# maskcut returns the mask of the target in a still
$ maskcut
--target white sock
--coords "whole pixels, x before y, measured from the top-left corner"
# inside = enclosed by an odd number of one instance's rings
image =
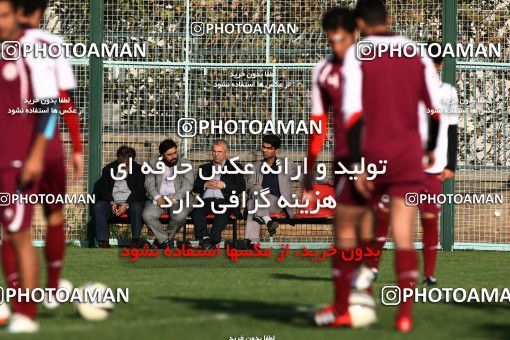
[[[265,224],[266,222],[266,224],[271,221],[271,218],[268,216],[263,216],[261,217],[263,220]]]

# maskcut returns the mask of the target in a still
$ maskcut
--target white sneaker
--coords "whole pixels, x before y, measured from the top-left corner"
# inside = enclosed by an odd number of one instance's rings
[[[436,278],[432,276],[427,276],[429,277],[425,277],[424,281],[423,279],[423,284],[427,286],[433,286],[437,284],[437,280]]]
[[[7,303],[3,302],[5,303],[0,303],[0,326],[4,326],[8,324],[9,319],[11,315],[10,309]]]
[[[365,290],[372,286],[372,284],[376,277],[375,273],[369,268],[365,266],[361,266],[354,275],[352,283],[352,287],[357,290]]]
[[[50,300],[48,296],[46,296],[43,302],[43,306],[49,310],[53,310],[59,307],[60,305],[60,301],[59,303],[54,295],[52,299],[51,298]],[[72,293],[73,285],[71,282],[65,279],[59,279],[59,289],[66,289],[69,293],[70,294]]]
[[[337,318],[337,316],[333,305],[329,305],[324,308],[314,313],[314,321],[316,325],[321,327],[331,325]]]
[[[12,315],[9,325],[7,329],[8,333],[34,333],[39,330],[39,326],[38,322],[33,320],[27,316],[22,314],[16,313]]]

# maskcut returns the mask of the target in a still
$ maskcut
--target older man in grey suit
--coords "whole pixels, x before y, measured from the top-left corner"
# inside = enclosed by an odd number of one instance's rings
[[[159,150],[161,161],[164,165],[164,170],[161,162],[158,168],[158,158],[150,159],[149,164],[152,169],[158,170],[146,175],[145,186],[149,199],[146,203],[142,215],[144,220],[147,225],[153,232],[157,239],[156,245],[161,248],[165,248],[172,241],[175,234],[186,222],[187,217],[191,209],[191,199],[188,207],[186,203],[186,194],[190,195],[193,188],[194,178],[194,174],[189,161],[178,156],[177,145],[173,140],[167,139],[160,143]],[[167,209],[169,216],[169,227],[166,232],[160,221],[160,217]]]
[[[297,172],[297,166],[289,159],[281,158],[277,158],[277,152],[281,145],[281,139],[275,135],[265,135],[262,141],[262,150],[263,160],[258,161],[253,164],[253,174],[247,175],[247,190],[248,194],[247,207],[249,211],[256,210],[252,213],[248,212],[246,228],[245,238],[253,243],[259,242],[260,238],[260,226],[265,224],[271,237],[275,234],[278,227],[278,223],[272,220],[270,215],[280,213],[285,211],[288,218],[292,218],[294,214],[293,209],[282,209],[278,204],[279,198],[283,196],[287,202],[293,203],[295,200],[292,196],[292,180],[299,180]],[[259,207],[255,209],[257,203],[262,204],[266,202],[257,193],[264,189],[266,199],[269,203],[269,207]],[[267,173],[269,168],[275,173]],[[285,169],[285,161],[287,164],[287,169]],[[266,169],[264,174],[262,168]]]

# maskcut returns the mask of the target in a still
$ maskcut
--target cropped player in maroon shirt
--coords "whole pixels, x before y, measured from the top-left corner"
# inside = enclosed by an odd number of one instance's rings
[[[68,128],[71,139],[73,150],[67,169],[68,173],[73,168],[75,177],[81,176],[83,169],[83,162],[81,140],[79,128],[79,118],[70,93],[76,86],[72,68],[67,58],[62,55],[54,59],[54,76],[57,82],[59,93],[60,111],[65,123]],[[59,289],[59,281],[64,257],[65,245],[65,222],[64,205],[60,203],[43,205],[47,224],[47,231],[45,241],[45,256],[47,267],[47,288]],[[60,136],[59,129],[57,129],[55,138],[49,144],[45,159],[45,170],[41,183],[41,193],[60,195],[66,195],[66,168],[64,164],[64,155],[63,146]],[[22,14],[19,22],[27,28],[26,34],[32,36],[34,40],[39,40],[46,44],[57,43],[63,43],[62,38],[38,28],[43,14],[48,4],[48,0],[18,0],[21,4]],[[58,307],[58,302],[54,299],[53,302],[44,301],[44,306],[50,309]]]
[[[455,174],[457,154],[457,126],[459,117],[458,102],[458,96],[455,87],[447,83],[441,83],[438,91],[440,106],[436,108],[441,112],[441,119],[436,149],[434,150],[435,160],[433,166],[425,170],[426,176],[423,193],[436,196],[442,193],[442,182],[454,178]],[[441,205],[432,202],[418,204],[422,228],[423,258],[423,285],[435,285],[437,281],[435,274],[436,261],[439,242],[438,238],[439,228],[439,216],[441,209]],[[378,203],[377,214],[379,218],[377,226],[378,245],[379,249],[384,246],[389,228],[388,221],[389,216],[387,207],[389,198]],[[443,66],[443,57],[437,44],[429,46],[436,70],[440,73]],[[420,109],[423,116],[427,115],[425,107],[421,104]]]
[[[322,133],[310,135],[308,147],[308,172],[305,182],[305,194],[311,190],[312,174],[315,162],[322,148],[327,135],[328,113],[331,109],[333,113],[334,145],[334,171],[339,169],[338,162],[348,165],[349,152],[342,108],[343,58],[348,48],[354,43],[356,26],[353,13],[349,9],[337,7],[330,10],[324,14],[322,22],[323,29],[330,44],[332,53],[320,62],[313,70],[311,98],[312,109],[311,120],[322,123]],[[349,179],[347,175],[338,175],[334,174],[334,185],[337,204],[335,211],[334,233],[335,245],[338,251],[338,256],[333,256],[332,267],[332,272],[335,294],[333,303],[315,314],[314,320],[317,325],[331,327],[350,326],[351,322],[347,307],[352,278],[358,263],[353,261],[342,261],[340,254],[343,249],[354,249],[357,245],[357,226],[363,221],[362,235],[364,239],[371,240],[372,221],[366,206],[366,201],[354,188],[353,181]],[[304,196],[304,198],[314,199],[313,197]]]
[[[58,99],[58,88],[46,61],[38,62],[32,58],[14,60],[0,60],[0,90],[2,98],[0,105],[0,144],[2,148],[0,155],[0,191],[11,195],[17,193],[29,194],[39,193],[40,181],[44,173],[44,159],[49,141],[54,137],[59,109],[55,106],[38,104],[43,113],[26,113],[25,109],[30,109],[27,99]],[[19,279],[6,276],[7,285],[11,288],[19,287],[31,290],[38,286],[38,258],[31,239],[31,224],[33,205],[20,202],[8,201],[0,205],[0,221],[5,232],[2,244],[2,256],[7,249],[14,255],[9,262],[3,261],[3,269],[6,274],[14,268],[14,273],[19,273]],[[25,35],[25,31],[18,25],[16,11],[19,3],[9,0],[0,0],[0,40],[39,44]],[[37,331],[38,325],[36,321],[36,306],[33,301],[13,303],[14,313],[10,321],[8,331],[14,333]],[[13,114],[9,111],[18,108],[23,112]]]
[[[384,193],[391,197],[390,216],[394,242],[396,247],[395,261],[398,285],[401,289],[414,288],[418,272],[417,254],[413,244],[413,220],[416,212],[416,208],[406,206],[404,200],[406,193],[413,192],[421,192],[424,175],[424,153],[422,139],[419,129],[419,116],[418,109],[420,102],[433,109],[432,101],[436,98],[435,93],[439,81],[432,62],[428,57],[423,57],[418,53],[413,56],[409,56],[378,52],[385,45],[403,48],[412,41],[388,31],[388,17],[384,4],[378,0],[359,0],[355,8],[358,27],[367,37],[347,52],[344,63],[344,112],[353,169],[363,156],[368,163],[376,163],[380,160],[387,160],[387,171],[372,181],[367,180],[367,173],[362,174],[355,183],[357,190],[364,196],[376,203]],[[395,326],[399,331],[406,332],[412,330],[412,300],[408,299],[399,305]],[[437,114],[430,119],[429,134],[426,150],[429,157],[429,165],[433,163],[433,151],[435,147],[438,129]],[[372,55],[366,50],[362,45],[367,46]]]

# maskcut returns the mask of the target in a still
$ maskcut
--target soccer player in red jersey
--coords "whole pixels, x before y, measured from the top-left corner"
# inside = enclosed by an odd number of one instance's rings
[[[410,48],[411,41],[388,30],[389,21],[385,5],[379,0],[358,0],[355,10],[358,27],[366,37],[346,52],[343,71],[345,80],[344,87],[343,107],[348,138],[351,165],[352,169],[358,169],[362,155],[366,162],[378,164],[380,160],[387,160],[387,171],[372,181],[367,180],[368,173],[362,174],[355,183],[356,190],[376,204],[384,193],[390,196],[390,222],[396,249],[395,263],[398,284],[401,289],[414,288],[417,275],[418,261],[413,242],[413,219],[416,212],[416,208],[406,206],[404,200],[406,193],[422,192],[424,176],[424,150],[419,128],[419,117],[418,108],[421,101],[431,110],[438,106],[431,103],[437,99],[435,95],[439,80],[432,61],[416,48],[414,54],[406,49],[406,54],[389,53],[399,49]],[[401,302],[398,309],[395,326],[400,332],[409,332],[412,328],[412,298]],[[436,145],[439,122],[439,114],[429,116],[429,133],[425,150],[428,157],[428,167],[433,163],[433,151]],[[384,47],[392,47],[385,51]]]
[[[441,115],[441,119],[438,138],[437,145],[434,151],[435,159],[434,163],[430,168],[426,169],[425,192],[427,194],[437,196],[442,193],[442,182],[454,178],[456,169],[457,151],[457,126],[459,117],[458,104],[458,96],[455,87],[447,83],[441,83],[438,94],[439,96],[439,105],[437,108]],[[440,205],[431,202],[419,204],[418,208],[421,213],[421,220],[423,231],[422,236],[424,264],[424,278],[423,283],[427,285],[433,285],[437,283],[435,276],[435,270],[439,240],[438,241]],[[443,58],[440,56],[432,59],[439,74],[443,65]],[[436,55],[432,50],[432,55]]]
[[[58,88],[53,76],[45,64],[18,57],[0,59],[0,93],[2,100],[0,104],[0,144],[2,148],[0,155],[0,192],[6,193],[9,198],[0,205],[0,222],[5,231],[2,243],[2,258],[6,249],[13,255],[8,261],[2,259],[4,272],[19,273],[19,278],[6,275],[7,287],[32,290],[38,286],[38,256],[32,245],[30,229],[33,211],[33,205],[11,200],[14,194],[30,194],[39,193],[40,181],[44,172],[44,162],[47,146],[54,137],[58,115],[58,108],[53,104],[39,104],[42,113],[25,113],[30,107],[26,100],[36,99],[58,99]],[[32,43],[37,45],[38,41],[31,41],[24,36],[24,30],[18,25],[16,12],[18,5],[14,0],[0,0],[0,40]],[[13,333],[34,332],[38,330],[36,319],[36,304],[29,299],[12,305],[14,313],[10,321],[8,331]]]
[[[347,164],[349,153],[342,111],[343,58],[348,48],[354,43],[356,27],[352,11],[346,8],[336,7],[325,13],[322,20],[322,26],[331,47],[332,53],[318,64],[313,71],[311,98],[312,107],[311,120],[322,124],[322,134],[312,134],[309,139],[308,150],[307,174],[304,187],[305,193],[311,191],[312,175],[315,162],[323,147],[327,135],[328,113],[331,107],[333,114],[334,142],[334,170],[339,169],[338,162]],[[364,225],[363,231],[372,227],[370,216],[366,207],[366,201],[355,189],[352,181],[345,175],[334,175],[334,184],[337,206],[335,212],[334,236],[337,255],[333,257],[332,268],[335,295],[333,304],[317,312],[314,317],[315,323],[320,326],[338,327],[351,325],[349,314],[347,310],[349,295],[354,272],[356,271],[358,262],[342,260],[340,254],[342,250],[353,249],[357,246],[357,228],[361,220]]]
[[[67,169],[69,173],[73,168],[75,177],[81,176],[83,169],[83,163],[81,139],[79,127],[79,119],[77,111],[72,99],[71,92],[76,86],[73,71],[68,59],[61,54],[55,61],[55,75],[59,89],[60,109],[71,138],[73,150]],[[45,213],[48,227],[45,242],[45,255],[47,266],[47,288],[53,288],[58,289],[65,249],[64,208],[63,204],[51,204],[45,206]],[[58,195],[66,195],[66,182],[61,179],[66,177],[66,169],[64,165],[64,159],[63,146],[57,129],[57,135],[49,145],[45,161],[47,170],[43,178],[42,187],[43,192]],[[32,28],[27,30],[27,34],[47,43],[64,43],[61,38],[48,32],[38,29],[42,16],[48,5],[48,0],[20,0],[23,13],[21,19],[23,24]],[[58,302],[54,300],[50,302],[45,300],[44,305],[51,309],[58,307]]]
[[[78,116],[69,92],[76,86],[71,66],[65,56],[61,55],[48,62],[56,80],[59,92],[60,111],[69,130],[73,147],[73,153],[68,169],[74,168],[76,175],[80,176],[83,170],[83,163],[81,141]],[[62,203],[44,204],[44,211],[47,223],[47,230],[45,242],[45,256],[47,267],[47,288],[58,289],[65,248],[64,207]],[[64,154],[58,128],[55,137],[49,142],[45,158],[45,168],[40,183],[40,189],[41,193],[56,195],[66,195],[66,170],[64,164]],[[37,41],[43,44],[61,43],[64,41],[59,37],[39,29],[33,28],[39,26],[42,15],[47,7],[48,1],[17,0],[20,14],[19,21],[24,29],[24,36],[22,41]],[[10,247],[7,245],[1,249],[3,262],[9,262],[13,255]],[[55,299],[50,302],[45,300],[43,305],[50,309],[58,307],[58,303]],[[10,273],[5,274],[10,277],[15,277],[16,273],[13,267]],[[36,58],[35,63],[44,63],[47,62]]]
[[[458,108],[458,96],[455,87],[446,83],[441,83],[438,93],[439,97],[439,104],[437,108],[441,115],[437,145],[434,151],[435,161],[431,167],[425,170],[425,186],[423,193],[436,196],[442,193],[442,181],[452,179],[455,175],[457,152],[457,126],[459,117]],[[437,283],[435,276],[435,269],[439,240],[438,240],[440,205],[433,203],[419,203],[418,208],[421,214],[420,218],[423,231],[422,235],[424,268],[423,272],[424,278],[423,283],[427,285],[433,285]],[[377,215],[382,217],[378,220],[377,233],[380,238],[378,247],[382,249],[386,240],[388,228],[388,216],[387,206],[389,199],[379,202]],[[429,46],[430,54],[438,57],[431,57],[439,74],[443,65],[443,58],[438,44]],[[428,112],[422,104],[420,108],[422,117],[436,112]],[[426,123],[421,125],[426,127]]]

